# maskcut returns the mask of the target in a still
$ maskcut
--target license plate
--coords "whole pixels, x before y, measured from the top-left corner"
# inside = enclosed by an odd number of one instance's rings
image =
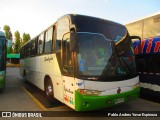
[[[115,104],[122,103],[124,102],[124,98],[117,98],[119,99],[115,99]]]

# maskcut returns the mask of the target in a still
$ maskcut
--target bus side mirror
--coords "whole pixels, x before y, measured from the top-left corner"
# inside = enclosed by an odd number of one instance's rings
[[[137,54],[141,52],[141,38],[138,36],[130,36],[130,38],[134,47],[135,51],[135,54]]]
[[[71,31],[70,34],[70,51],[75,51],[76,49],[76,36],[74,31]]]
[[[138,40],[137,39],[141,41],[141,38],[138,36],[130,36],[130,39],[134,40],[134,39]]]

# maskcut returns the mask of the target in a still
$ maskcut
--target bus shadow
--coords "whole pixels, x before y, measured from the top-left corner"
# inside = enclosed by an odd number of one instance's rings
[[[22,84],[25,89],[30,93],[44,106],[46,107],[44,108],[51,108],[63,106],[65,105],[57,100],[53,101],[49,101],[46,96],[44,91],[43,91],[31,83],[27,81],[23,81]]]

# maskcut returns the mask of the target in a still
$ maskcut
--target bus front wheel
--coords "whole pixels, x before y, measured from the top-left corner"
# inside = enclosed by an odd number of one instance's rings
[[[53,90],[53,85],[51,80],[49,79],[48,79],[45,84],[45,91],[47,98],[49,101],[53,101],[54,99],[54,98],[53,95],[54,97]]]

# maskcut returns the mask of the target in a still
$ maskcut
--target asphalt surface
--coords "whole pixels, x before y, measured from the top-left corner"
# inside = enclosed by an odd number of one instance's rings
[[[7,68],[6,86],[3,92],[0,93],[0,112],[3,111],[49,111],[48,113],[51,111],[60,111],[54,118],[54,120],[58,119],[63,119],[70,120],[70,119],[74,120],[74,119],[78,120],[90,119],[94,120],[101,119],[105,120],[108,119],[112,120],[119,119],[129,120],[136,119],[149,119],[147,120],[154,119],[160,119],[160,118],[154,117],[107,117],[107,115],[102,117],[95,117],[95,112],[91,113],[90,116],[84,117],[83,115],[85,114],[76,113],[76,117],[73,112],[67,112],[66,115],[62,111],[73,111],[73,110],[62,103],[58,102],[54,103],[47,101],[45,97],[44,92],[27,82],[24,82],[22,78],[20,77],[18,68]],[[97,114],[99,114],[103,111],[107,111],[107,112],[111,111],[115,112],[118,111],[127,112],[131,111],[150,112],[156,112],[160,111],[160,104],[145,100],[139,98],[137,100],[119,105],[111,108],[107,108],[102,110],[97,110]],[[53,115],[52,117],[46,117],[45,120],[52,119],[53,119]],[[43,119],[44,118],[34,118],[38,120]],[[20,118],[11,118],[16,120]],[[22,118],[25,119],[30,119],[28,118]],[[55,113],[51,113],[51,114],[55,114],[56,112]],[[2,119],[0,116],[0,120]]]
[[[36,105],[34,101],[31,99],[30,98],[25,92],[26,91],[23,91],[20,79],[21,79],[20,75],[19,74],[19,69],[15,68],[7,68],[6,81],[6,85],[4,91],[0,93],[0,111],[39,111],[41,110],[38,105]]]

